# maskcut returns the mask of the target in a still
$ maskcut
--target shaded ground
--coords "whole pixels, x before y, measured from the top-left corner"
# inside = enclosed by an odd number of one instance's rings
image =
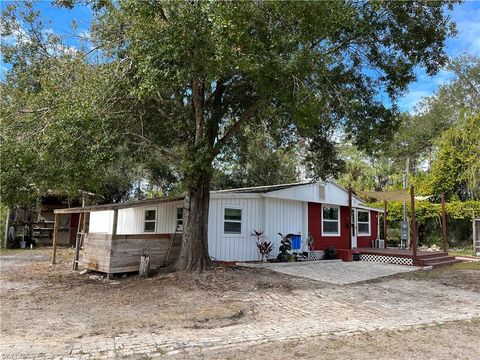
[[[70,271],[73,251],[61,248],[59,255],[60,264],[53,266],[49,264],[49,249],[2,253],[0,257],[2,293],[1,298],[2,354],[36,355],[45,354],[85,357],[89,353],[93,358],[122,357],[147,357],[168,355],[194,357],[198,355],[222,358],[282,358],[283,351],[291,356],[311,358],[331,358],[336,352],[353,351],[366,338],[370,339],[373,358],[387,350],[387,340],[391,339],[393,351],[397,345],[399,352],[404,337],[412,336],[412,346],[421,346],[436,352],[415,340],[424,330],[411,327],[460,320],[480,318],[480,264],[456,266],[452,268],[403,274],[353,285],[337,286],[257,269],[221,267],[203,274],[160,274],[148,279],[130,276],[109,282],[91,275]],[[449,338],[442,327],[428,328],[425,337],[435,341],[450,341],[449,351],[467,351],[460,358],[473,358],[470,337],[479,333],[471,330],[471,323],[462,321],[444,326],[451,330]],[[448,353],[440,349],[435,358],[441,358]],[[397,329],[403,331],[401,335],[395,334]]]

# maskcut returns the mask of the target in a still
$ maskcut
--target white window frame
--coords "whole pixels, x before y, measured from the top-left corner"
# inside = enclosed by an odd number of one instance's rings
[[[240,237],[244,235],[244,215],[243,206],[231,205],[224,205],[222,208],[222,233],[223,237]],[[225,233],[225,221],[229,222],[233,222],[240,223],[241,225],[241,232],[239,233]],[[240,221],[236,220],[226,220],[225,218],[225,210],[228,209],[232,209],[241,210],[241,219]]]
[[[148,233],[146,234],[152,233],[156,233],[157,231],[157,220],[158,212],[157,208],[145,208],[143,214],[143,233]],[[147,211],[155,211],[155,219],[153,220],[146,220],[146,215]],[[153,222],[154,224],[154,230],[152,231],[146,231],[145,227],[146,223],[150,223]]]
[[[369,210],[364,210],[358,209],[357,212],[357,236],[370,236],[371,234],[371,215]],[[366,221],[361,221],[360,222],[358,214],[362,212],[368,213],[368,222]],[[368,224],[368,232],[360,232],[360,224]]]
[[[334,205],[322,204],[321,209],[321,228],[322,236],[327,237],[337,237],[341,235],[341,207],[337,205]],[[338,210],[338,220],[323,219],[323,209],[325,208],[337,208]],[[329,222],[338,222],[338,232],[336,233],[324,232],[324,221]]]

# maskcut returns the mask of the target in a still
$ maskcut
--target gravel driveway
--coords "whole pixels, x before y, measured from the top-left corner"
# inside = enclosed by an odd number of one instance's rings
[[[323,282],[340,285],[350,284],[388,276],[400,273],[410,272],[420,270],[421,268],[412,266],[388,264],[362,261],[350,262],[343,262],[339,260],[298,262],[290,263],[243,263],[238,265],[246,267],[265,268],[276,272],[293,276],[301,277]]]

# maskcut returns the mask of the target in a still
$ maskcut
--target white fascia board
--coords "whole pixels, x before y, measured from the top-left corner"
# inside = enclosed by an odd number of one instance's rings
[[[385,212],[384,211],[383,209],[372,207],[364,205],[356,205],[355,208],[367,210],[374,211],[381,213]]]

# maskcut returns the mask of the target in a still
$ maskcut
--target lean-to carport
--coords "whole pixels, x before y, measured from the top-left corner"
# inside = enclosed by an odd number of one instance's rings
[[[142,207],[159,209],[163,206],[175,206],[183,201],[183,197],[166,197],[122,203],[62,209],[54,210],[55,217],[54,236],[52,254],[52,264],[56,264],[56,254],[58,230],[58,214],[81,214],[83,221],[82,229],[77,238],[75,255],[73,266],[76,270],[80,261],[85,268],[111,274],[121,272],[137,271],[142,252],[148,251],[155,265],[164,265],[178,253],[181,246],[181,230],[173,229],[167,233],[162,233],[155,231],[148,233],[134,233],[127,231],[118,231],[121,227],[119,221],[119,211],[130,209],[134,210]],[[108,213],[110,221],[106,224],[107,230],[102,232],[90,230],[86,220],[88,215],[99,212]],[[84,242],[84,249],[80,255],[81,242]]]

